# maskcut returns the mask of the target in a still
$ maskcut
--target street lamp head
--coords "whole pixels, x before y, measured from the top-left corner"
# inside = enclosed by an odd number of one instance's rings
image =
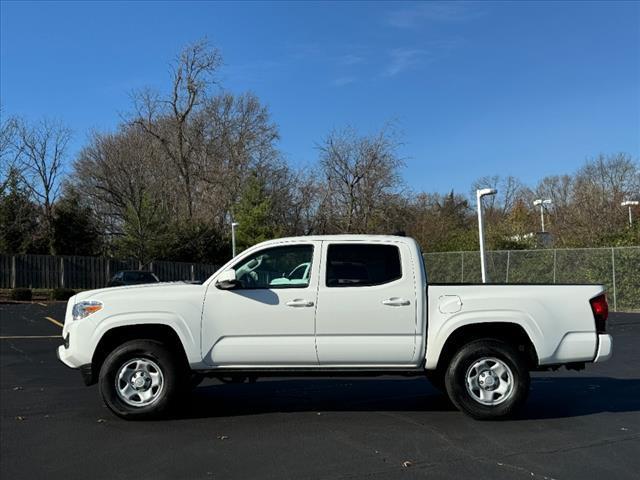
[[[497,193],[497,189],[490,188],[486,188],[484,189],[478,189],[477,192],[477,196],[480,197],[481,197],[489,195],[494,195]]]
[[[231,226],[234,227],[240,226],[239,225],[239,223],[235,222],[232,222]]]

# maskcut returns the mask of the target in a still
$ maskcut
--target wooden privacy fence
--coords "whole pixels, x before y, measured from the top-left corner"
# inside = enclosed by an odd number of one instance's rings
[[[0,254],[0,288],[39,288],[48,289],[57,288],[92,289],[105,287],[107,283],[116,272],[123,270],[139,270],[139,263],[135,260],[121,260],[102,257],[36,255],[8,255]],[[153,272],[162,281],[203,281],[218,269],[215,265],[180,262],[155,261],[146,266],[144,270]]]
[[[501,283],[600,283],[606,286],[610,304],[613,310],[640,310],[640,247],[611,247],[587,249],[551,249],[496,251],[487,252],[487,265],[490,282]],[[91,289],[104,287],[112,276],[119,270],[137,270],[139,266],[136,260],[121,260],[99,257],[30,255],[0,255],[0,288],[56,288]],[[423,254],[429,281],[435,283],[476,283],[481,281],[479,251],[462,252],[436,252]],[[161,281],[203,281],[218,269],[214,265],[180,262],[155,261],[144,268],[156,274]]]

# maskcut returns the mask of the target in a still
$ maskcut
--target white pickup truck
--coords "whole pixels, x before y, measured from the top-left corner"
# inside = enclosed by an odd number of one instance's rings
[[[340,235],[285,238],[264,242],[241,253],[202,284],[170,283],[121,287],[81,292],[69,300],[63,332],[64,343],[57,351],[59,359],[68,366],[80,369],[87,385],[98,383],[104,401],[115,414],[128,419],[158,416],[176,405],[180,395],[206,377],[243,381],[263,376],[347,375],[423,375],[446,394],[458,408],[475,418],[484,419],[508,416],[525,402],[529,389],[529,371],[560,367],[583,368],[586,362],[602,362],[612,355],[612,338],[604,332],[608,309],[602,285],[570,285],[428,284],[421,251],[415,239],[398,236]]]

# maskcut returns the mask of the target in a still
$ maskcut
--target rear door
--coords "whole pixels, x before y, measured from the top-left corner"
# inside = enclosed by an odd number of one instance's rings
[[[320,366],[388,366],[412,364],[415,356],[417,325],[415,268],[412,264],[411,252],[405,243],[391,241],[369,242],[324,241],[322,249],[322,264],[319,282],[316,315],[316,344]]]

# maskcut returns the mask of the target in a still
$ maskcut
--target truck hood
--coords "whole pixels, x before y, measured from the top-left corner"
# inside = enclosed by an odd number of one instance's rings
[[[101,300],[112,297],[125,296],[140,294],[156,293],[163,294],[168,294],[172,291],[185,289],[189,288],[194,289],[201,289],[203,285],[179,281],[177,282],[164,282],[149,284],[131,285],[127,286],[111,287],[80,292],[70,299],[70,302],[75,303],[88,299],[94,299]]]

